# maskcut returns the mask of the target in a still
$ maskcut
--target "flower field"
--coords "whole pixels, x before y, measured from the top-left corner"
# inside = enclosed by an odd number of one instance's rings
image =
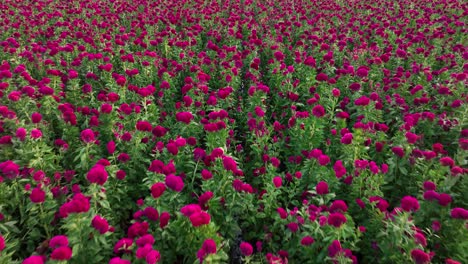
[[[74,263],[147,264],[162,263],[282,263],[468,263],[468,3],[461,0],[325,0],[317,1],[295,0],[37,0],[0,1],[0,171],[0,264]]]

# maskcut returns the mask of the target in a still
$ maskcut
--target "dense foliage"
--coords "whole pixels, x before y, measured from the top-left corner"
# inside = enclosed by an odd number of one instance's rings
[[[0,176],[0,263],[271,263],[462,263],[468,260],[468,88],[468,3],[460,0],[352,0],[348,1],[264,0],[88,0],[66,1],[61,0],[19,1],[0,1]]]

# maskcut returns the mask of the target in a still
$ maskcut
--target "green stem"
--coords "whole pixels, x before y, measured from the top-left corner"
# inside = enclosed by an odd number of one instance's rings
[[[49,229],[49,225],[46,223],[45,222],[46,218],[47,218],[44,213],[43,204],[41,204],[43,203],[39,204],[40,211],[42,222],[43,220],[43,227],[45,230],[47,238],[51,238],[51,234]]]

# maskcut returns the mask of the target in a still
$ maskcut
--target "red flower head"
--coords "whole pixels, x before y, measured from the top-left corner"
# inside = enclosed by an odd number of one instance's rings
[[[158,182],[158,183],[153,184],[151,188],[151,193],[154,199],[158,198],[163,194],[166,189],[166,186],[162,183]]]
[[[100,165],[96,165],[91,168],[92,169],[88,172],[87,177],[88,181],[91,183],[95,183],[100,185],[104,185],[108,178],[108,174],[104,166]]]
[[[41,188],[37,187],[33,189],[30,195],[30,200],[34,203],[43,203],[45,200],[45,196],[46,194]]]
[[[326,182],[322,181],[317,184],[316,189],[317,194],[321,195],[328,194],[329,192],[328,188],[328,184]]]
[[[108,230],[109,232],[109,225],[106,219],[98,215],[96,215],[92,220],[91,224],[93,228],[95,228],[101,234],[105,234]]]
[[[176,120],[180,122],[182,122],[188,124],[192,121],[194,117],[193,116],[190,112],[180,112],[176,114]]]
[[[416,264],[426,264],[430,263],[431,259],[431,258],[430,254],[425,253],[423,250],[417,249],[413,249],[411,252],[411,256],[413,260],[414,260]]]
[[[96,140],[95,137],[94,132],[90,129],[86,129],[82,131],[80,135],[82,141],[86,143],[91,143],[95,141]]]
[[[241,254],[245,256],[249,256],[252,255],[253,251],[253,248],[251,244],[247,242],[241,242],[240,247]]]
[[[209,224],[211,218],[209,214],[203,211],[199,211],[201,212],[196,212],[192,214],[191,214],[189,218],[193,226],[196,227]]]
[[[408,212],[412,211],[414,212],[418,210],[419,210],[420,206],[418,200],[414,197],[410,196],[406,196],[402,198],[401,203],[401,208],[406,211]]]
[[[49,245],[49,247],[53,249],[60,247],[67,246],[69,245],[69,242],[67,237],[63,235],[57,235],[59,236],[55,236],[50,240]]]
[[[67,260],[71,259],[72,255],[72,249],[67,246],[61,246],[63,247],[59,247],[53,250],[50,256],[51,259],[60,261],[63,260]]]
[[[166,176],[165,183],[169,188],[177,192],[181,192],[184,187],[184,183],[183,180],[180,176],[176,176],[172,174]]]

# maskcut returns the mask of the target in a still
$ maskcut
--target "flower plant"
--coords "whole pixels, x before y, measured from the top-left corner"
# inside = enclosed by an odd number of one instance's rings
[[[350,1],[260,0],[188,0],[83,1],[41,0],[37,1],[1,1],[0,6],[0,242],[0,263],[107,263],[112,264],[149,263],[464,263],[468,258],[468,92],[467,3],[459,0]]]

